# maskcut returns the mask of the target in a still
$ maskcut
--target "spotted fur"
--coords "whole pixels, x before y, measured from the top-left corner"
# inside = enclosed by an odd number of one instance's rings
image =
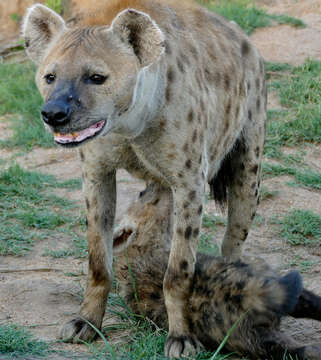
[[[184,315],[184,298],[194,276],[197,245],[201,220],[201,208],[204,197],[206,183],[210,184],[213,195],[219,201],[228,203],[228,224],[222,247],[222,255],[235,259],[239,257],[257,206],[266,114],[266,89],[264,77],[264,63],[258,52],[238,26],[188,0],[108,0],[93,12],[80,15],[75,26],[67,26],[62,18],[42,5],[35,5],[28,11],[23,27],[27,53],[39,66],[35,79],[45,102],[42,115],[48,129],[56,134],[55,139],[63,146],[80,146],[87,211],[89,258],[89,271],[87,288],[80,314],[99,328],[101,324],[107,295],[112,283],[112,238],[116,201],[116,187],[115,176],[117,168],[124,168],[139,178],[160,183],[173,192],[173,217],[172,246],[164,282],[164,290],[169,322],[169,336],[164,353],[172,358],[197,352],[200,342],[191,334]],[[89,327],[74,326],[77,318],[63,328],[62,337],[73,341],[88,340],[93,334]],[[93,79],[97,74],[101,81],[98,85]],[[184,260],[184,273],[179,267]]]
[[[227,340],[224,348],[227,353],[233,352],[245,357],[280,360],[289,358],[301,360],[306,359],[321,359],[321,344],[305,346],[297,343],[290,337],[279,330],[281,317],[287,316],[311,318],[321,321],[321,297],[303,288],[299,273],[293,272],[281,277],[264,262],[229,261],[221,257],[215,257],[198,253],[195,273],[190,287],[185,295],[184,313],[191,332],[197,337],[206,350],[216,350],[234,324],[238,324]],[[148,187],[140,198],[130,206],[114,236],[114,250],[117,254],[115,262],[115,271],[121,294],[134,313],[140,314],[150,319],[159,327],[167,329],[168,325],[162,282],[166,271],[170,248],[171,237],[169,232],[171,228],[168,214],[172,201],[172,197],[168,190],[153,185]],[[180,270],[184,275],[187,265],[184,260],[179,264]],[[129,266],[131,270],[131,277],[129,273]]]

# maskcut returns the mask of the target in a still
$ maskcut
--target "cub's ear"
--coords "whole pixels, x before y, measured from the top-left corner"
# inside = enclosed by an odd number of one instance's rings
[[[66,28],[64,20],[60,16],[50,9],[43,5],[39,4],[36,4],[29,8],[25,16],[22,27],[22,31],[25,42],[26,51],[31,60],[38,64],[40,63],[52,43]]]
[[[118,34],[122,41],[123,41],[132,47],[142,66],[143,67],[150,65],[158,59],[164,51],[164,42],[165,38],[163,33],[155,22],[151,18],[148,14],[132,9],[126,9],[118,14],[112,22],[111,29],[113,32]]]

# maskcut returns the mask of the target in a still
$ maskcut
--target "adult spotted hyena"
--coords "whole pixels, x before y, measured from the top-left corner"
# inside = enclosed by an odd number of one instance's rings
[[[282,277],[275,272],[264,262],[231,261],[221,258],[198,253],[193,280],[190,287],[186,293],[185,316],[188,322],[190,332],[194,334],[207,350],[215,350],[233,326],[238,324],[225,343],[225,350],[247,357],[280,360],[288,359],[321,359],[321,344],[309,345],[300,344],[279,329],[281,317],[290,316],[297,318],[304,317],[321,321],[321,297],[303,288],[299,272],[292,272]],[[136,201],[132,203],[114,234],[114,251],[117,257],[114,268],[121,294],[134,313],[149,317],[157,326],[167,329],[168,323],[162,287],[163,278],[166,271],[170,251],[171,233],[171,223],[169,215],[172,205],[172,196],[171,191],[154,184],[148,186]]]
[[[36,81],[45,102],[41,113],[45,124],[54,134],[55,142],[64,147],[80,146],[88,226],[89,272],[85,297],[79,316],[64,326],[62,336],[76,341],[90,339],[94,330],[81,318],[86,318],[99,328],[104,314],[106,299],[112,283],[112,241],[116,199],[116,169],[122,167],[142,179],[155,181],[171,189],[173,194],[173,218],[172,247],[164,282],[164,292],[169,321],[169,335],[164,349],[167,356],[176,357],[197,351],[200,343],[190,331],[184,314],[185,294],[193,277],[202,211],[205,184],[209,183],[217,200],[228,202],[228,224],[222,247],[223,255],[235,258],[241,254],[241,249],[256,210],[261,158],[264,140],[266,97],[263,61],[244,33],[235,25],[189,1],[159,0],[108,0],[95,14],[84,16],[77,26],[69,28],[60,16],[43,6],[36,5],[30,8],[25,18],[23,30],[27,52],[31,59],[39,65]]]

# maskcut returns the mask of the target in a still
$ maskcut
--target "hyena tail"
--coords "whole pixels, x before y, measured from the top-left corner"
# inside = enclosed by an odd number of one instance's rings
[[[210,190],[210,194],[213,199],[217,202],[220,207],[224,210],[227,202],[227,190],[230,184],[233,182],[237,175],[237,160],[240,156],[240,154],[244,154],[246,151],[246,146],[245,141],[243,135],[241,135],[236,141],[232,148],[222,161],[220,167],[218,171],[215,175],[209,182]]]

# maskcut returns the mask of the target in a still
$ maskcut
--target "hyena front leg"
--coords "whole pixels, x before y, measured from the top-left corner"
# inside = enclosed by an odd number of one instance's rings
[[[74,342],[81,340],[88,341],[94,337],[95,332],[85,319],[100,329],[105,311],[107,296],[112,286],[113,279],[112,264],[112,249],[113,229],[115,213],[116,197],[116,172],[104,172],[100,168],[98,172],[91,169],[87,169],[85,163],[83,166],[83,176],[85,198],[87,213],[87,232],[89,257],[87,285],[84,299],[80,311],[80,315],[69,322],[61,329],[61,338]]]
[[[188,325],[185,312],[189,289],[193,277],[196,258],[196,253],[201,223],[202,205],[203,192],[200,189],[204,188],[189,190],[183,187],[181,188],[173,189],[173,200],[174,204],[173,213],[173,232],[170,256],[167,269],[164,280],[164,284],[163,288],[169,323],[169,334],[165,346],[165,356],[172,358],[178,358],[198,352],[201,345],[192,333]]]

